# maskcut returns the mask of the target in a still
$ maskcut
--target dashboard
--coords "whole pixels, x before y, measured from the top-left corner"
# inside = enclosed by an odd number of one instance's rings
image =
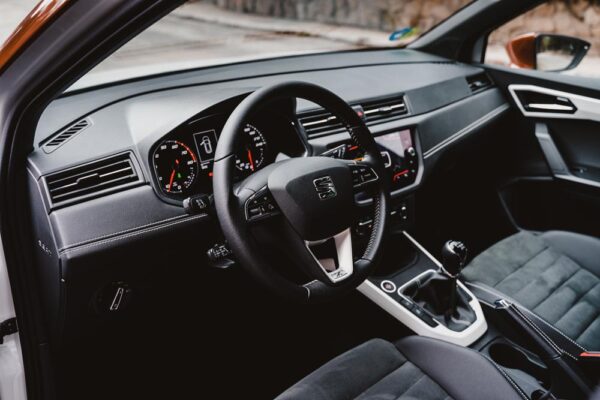
[[[365,117],[365,121],[380,148],[385,162],[396,228],[414,224],[415,194],[425,180],[439,168],[440,160],[467,139],[480,133],[511,107],[493,82],[486,83],[484,69],[409,50],[381,50],[300,56],[190,71],[69,94],[52,102],[43,113],[35,133],[35,147],[27,158],[29,201],[35,228],[31,255],[41,278],[45,313],[53,329],[61,338],[111,322],[110,300],[119,292],[125,305],[118,312],[142,303],[145,295],[160,299],[165,276],[181,279],[210,267],[224,268],[227,253],[217,219],[207,210],[191,213],[184,206],[186,198],[212,193],[212,165],[219,135],[230,113],[245,96],[261,87],[281,81],[299,80],[314,83],[335,92]],[[359,159],[363,156],[340,124],[313,104],[300,100],[278,103],[247,120],[236,157],[236,179],[241,180],[269,164],[285,158],[319,155],[347,159]],[[358,198],[363,214],[357,215],[356,236],[366,238],[372,211],[367,196]]]

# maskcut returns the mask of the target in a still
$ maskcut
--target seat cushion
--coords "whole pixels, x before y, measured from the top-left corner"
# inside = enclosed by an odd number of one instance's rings
[[[462,272],[463,278],[471,282],[483,283],[508,296],[527,308],[585,348],[592,350],[600,349],[600,240],[586,236],[567,232],[554,231],[541,234],[522,231],[501,241],[479,255]]]
[[[522,399],[523,397],[514,383],[509,381],[498,367],[475,351],[437,340],[414,336],[400,341],[396,346],[381,339],[375,339],[365,343],[337,357],[302,380],[279,396],[278,400],[304,399],[319,400],[360,399],[421,399],[425,400],[442,399]]]

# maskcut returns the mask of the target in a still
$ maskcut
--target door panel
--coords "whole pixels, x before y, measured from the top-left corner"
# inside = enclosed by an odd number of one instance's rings
[[[530,124],[515,124],[515,129],[523,129],[518,134],[534,137],[549,168],[546,180],[530,179],[534,172],[524,171],[524,176],[506,178],[516,178],[513,183],[504,187],[501,192],[506,206],[518,226],[528,229],[539,230],[562,229],[600,236],[596,221],[600,214],[600,82],[596,81],[591,84],[589,78],[567,77],[561,74],[486,66],[487,71],[497,85],[504,90],[522,119]],[[535,151],[525,157],[536,158]]]

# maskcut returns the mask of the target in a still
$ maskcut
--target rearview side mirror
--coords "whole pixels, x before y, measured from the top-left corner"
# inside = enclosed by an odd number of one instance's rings
[[[568,36],[551,34],[530,33],[515,37],[506,44],[506,49],[512,65],[521,68],[557,72],[573,69],[578,66],[589,50],[591,44],[578,38]]]

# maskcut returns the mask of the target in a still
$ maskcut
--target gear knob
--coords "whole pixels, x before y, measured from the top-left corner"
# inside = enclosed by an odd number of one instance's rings
[[[466,262],[468,251],[463,242],[450,240],[443,246],[442,252],[443,272],[452,278],[456,277],[462,270]]]

